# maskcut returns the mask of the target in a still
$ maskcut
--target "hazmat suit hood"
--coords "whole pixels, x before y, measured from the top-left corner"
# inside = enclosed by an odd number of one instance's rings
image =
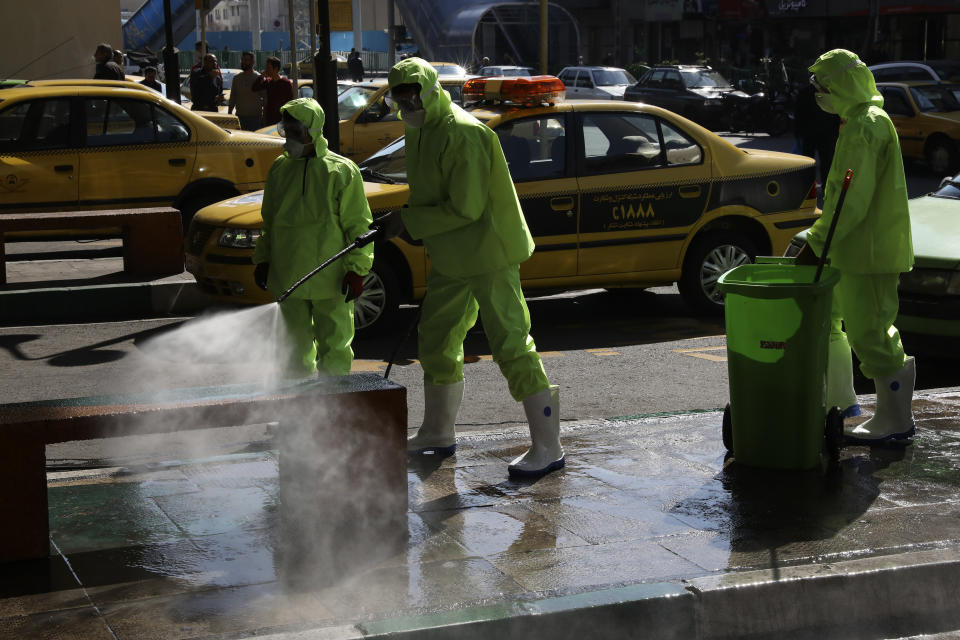
[[[870,106],[883,107],[883,99],[876,86],[873,74],[854,52],[842,49],[834,49],[823,54],[807,69],[815,75],[819,84],[828,90],[833,107],[841,118],[848,119],[855,113]]]
[[[402,84],[416,83],[421,86],[420,97],[426,112],[425,123],[434,121],[449,112],[452,101],[448,93],[440,87],[438,80],[438,72],[427,62],[421,58],[413,57],[401,61],[392,67],[389,73],[388,82],[391,89]]]
[[[288,113],[306,126],[309,131],[314,144],[316,157],[322,157],[327,153],[328,144],[323,135],[325,116],[323,109],[313,98],[298,98],[285,103],[280,109],[281,113]]]

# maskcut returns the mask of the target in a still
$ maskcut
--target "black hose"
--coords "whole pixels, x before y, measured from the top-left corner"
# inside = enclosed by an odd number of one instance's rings
[[[296,289],[309,279],[337,260],[353,250],[367,245],[375,240],[382,233],[379,227],[370,230],[357,237],[353,242],[302,277],[297,281],[277,298],[277,304],[282,302]]]

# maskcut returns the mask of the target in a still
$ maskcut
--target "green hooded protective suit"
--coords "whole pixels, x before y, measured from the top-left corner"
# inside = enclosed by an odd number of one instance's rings
[[[402,213],[404,224],[411,237],[423,240],[432,262],[419,330],[419,354],[426,381],[437,386],[463,381],[463,340],[480,312],[494,358],[508,382],[512,395],[517,401],[550,387],[530,333],[530,321],[519,280],[519,264],[531,256],[534,248],[498,138],[494,132],[451,101],[449,94],[438,85],[438,74],[430,64],[416,57],[398,62],[389,72],[389,86],[417,83],[426,114],[422,127],[406,126],[405,143],[410,198]]]
[[[262,234],[255,247],[253,263],[270,263],[267,287],[276,295],[281,294],[304,275],[369,230],[372,218],[359,169],[352,161],[330,151],[323,135],[324,111],[313,98],[299,98],[280,107],[308,127],[314,144],[315,155],[294,159],[286,152],[275,161],[268,173],[261,211],[263,219]],[[346,375],[352,363],[353,303],[346,303],[341,287],[346,273],[352,271],[362,276],[369,272],[373,259],[373,245],[368,245],[351,252],[311,278],[293,292],[280,306],[294,351],[292,366],[304,374],[312,372],[318,363],[323,374]]]
[[[893,323],[898,311],[897,286],[900,272],[910,271],[913,264],[913,250],[903,163],[897,133],[889,117],[882,108],[883,99],[877,90],[872,73],[854,53],[839,48],[822,54],[809,69],[828,93],[818,95],[818,102],[829,105],[843,120],[832,165],[825,186],[823,216],[808,230],[807,241],[818,257],[822,253],[830,223],[834,215],[846,171],[852,169],[853,175],[828,252],[829,263],[841,271],[841,279],[834,292],[832,339],[843,339],[840,322],[844,321],[850,343],[861,362],[861,370],[868,378],[882,378],[904,366],[905,357],[898,333]]]

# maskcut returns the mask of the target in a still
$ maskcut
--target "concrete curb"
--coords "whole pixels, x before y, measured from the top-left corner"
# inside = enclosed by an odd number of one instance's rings
[[[136,317],[192,313],[209,306],[210,302],[194,281],[129,283],[0,291],[0,324],[10,324],[94,321]]]
[[[546,637],[557,639],[640,637],[694,640],[725,640],[737,638],[887,638],[952,631],[960,627],[960,610],[955,606],[960,599],[960,549],[947,548],[829,563],[722,574],[673,583],[640,584],[569,595],[466,608],[432,614],[396,618],[352,625],[283,631],[260,630],[255,636],[267,640],[360,640],[364,639],[419,640],[487,640],[491,638]]]

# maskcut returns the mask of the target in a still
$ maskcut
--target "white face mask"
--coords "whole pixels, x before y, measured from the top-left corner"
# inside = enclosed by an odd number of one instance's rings
[[[402,113],[402,119],[407,125],[414,128],[418,128],[422,127],[425,121],[426,112],[424,108],[420,110]]]
[[[831,95],[817,92],[815,96],[816,101],[820,109],[828,113],[835,114],[838,113],[832,103]]]
[[[284,144],[284,149],[291,158],[298,158],[303,157],[306,145],[301,141],[291,138],[287,138]]]

